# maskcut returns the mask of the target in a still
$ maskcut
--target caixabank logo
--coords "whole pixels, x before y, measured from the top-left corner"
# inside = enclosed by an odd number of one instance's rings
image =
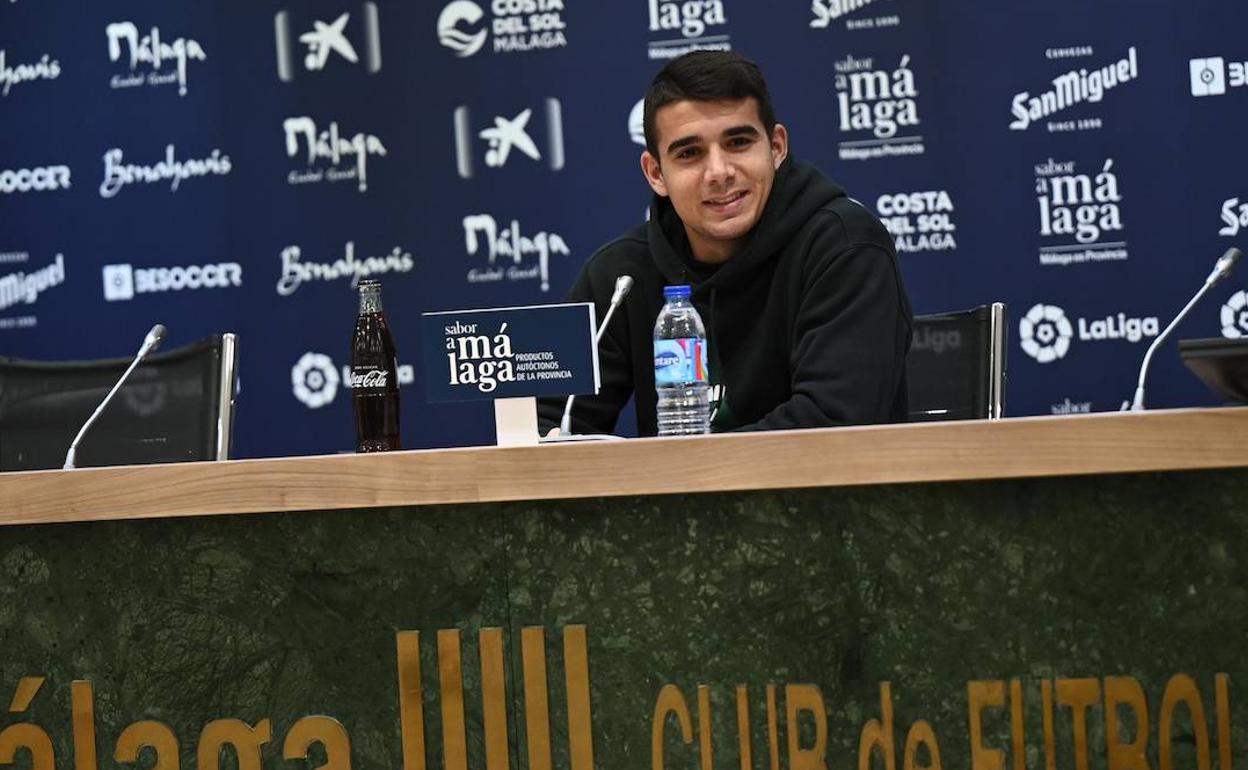
[[[454,109],[453,116],[457,173],[463,180],[476,177],[478,157],[488,169],[502,169],[514,164],[536,163],[547,166],[552,171],[561,171],[565,165],[562,106],[560,99],[549,97],[544,100],[540,112],[527,106],[513,112],[509,111],[483,119],[478,116],[480,112],[465,104]]]
[[[1039,263],[1043,266],[1066,266],[1092,263],[1123,261],[1129,258],[1127,241],[1124,236],[1124,195],[1114,158],[1106,158],[1086,168],[1074,160],[1056,160],[1051,157],[1034,166],[1034,191],[1039,221]]]
[[[121,21],[108,24],[105,29],[109,61],[129,65],[126,74],[112,74],[109,83],[111,89],[126,89],[141,86],[167,86],[176,85],[179,95],[184,96],[188,93],[190,62],[204,62],[208,56],[201,43],[193,38],[180,36],[171,38],[156,25],[142,30],[132,21]]]
[[[325,19],[303,13],[293,17],[289,10],[280,10],[274,16],[277,74],[282,82],[292,82],[298,74],[313,74],[332,69],[343,68],[359,69],[371,75],[380,72],[382,67],[381,24],[377,3],[365,1],[357,9],[347,10]],[[295,43],[302,45],[302,57],[296,58]]]
[[[1009,124],[1010,130],[1025,131],[1036,125],[1042,125],[1051,133],[1099,130],[1105,126],[1102,118],[1085,110],[1072,114],[1072,110],[1083,105],[1094,105],[1103,101],[1107,96],[1139,78],[1139,56],[1135,46],[1130,46],[1121,58],[1106,62],[1096,52],[1094,46],[1076,46],[1046,48],[1045,59],[1059,63],[1068,59],[1093,59],[1092,66],[1081,66],[1069,69],[1057,75],[1042,92],[1027,90],[1016,93],[1011,101],[1010,108],[1012,119]]]
[[[648,26],[651,38],[648,47],[648,55],[651,60],[661,60],[672,59],[694,50],[731,50],[727,13],[724,0],[647,0]]]
[[[472,57],[483,50],[488,42],[492,43],[489,50],[495,54],[513,54],[564,48],[568,45],[565,3],[561,0],[485,0],[480,3],[471,0],[451,0],[439,14],[436,23],[438,42],[459,58]]]
[[[1157,336],[1159,332],[1159,321],[1157,317],[1133,317],[1121,312],[1100,317],[1079,317],[1073,323],[1063,308],[1054,304],[1035,303],[1020,320],[1019,327],[1020,346],[1027,355],[1042,364],[1052,363],[1067,357],[1075,343],[1094,344],[1114,342],[1135,344]]]
[[[902,55],[895,66],[876,57],[861,57],[850,55],[834,63],[834,87],[841,140],[838,144],[838,157],[842,160],[869,160],[881,158],[922,155],[927,151],[920,131],[919,90],[910,55]]]
[[[814,29],[826,29],[830,27],[843,25],[846,30],[851,31],[897,27],[901,25],[901,16],[891,11],[892,0],[812,0],[811,7],[812,17],[809,26]]]

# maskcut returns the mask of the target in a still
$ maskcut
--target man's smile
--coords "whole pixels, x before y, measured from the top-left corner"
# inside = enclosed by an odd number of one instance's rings
[[[737,191],[726,195],[705,199],[704,204],[713,209],[719,212],[726,212],[735,208],[737,204],[745,198],[749,191]]]

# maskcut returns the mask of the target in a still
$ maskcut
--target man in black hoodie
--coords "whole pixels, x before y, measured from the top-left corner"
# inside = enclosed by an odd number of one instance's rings
[[[586,263],[571,290],[570,301],[592,301],[603,318],[619,275],[632,275],[636,285],[607,328],[600,353],[602,387],[599,395],[577,397],[571,423],[575,433],[610,433],[630,394],[635,396],[639,435],[657,435],[652,336],[666,285],[691,284],[693,301],[707,328],[710,378],[720,391],[712,431],[784,429],[904,421],[908,410],[903,366],[911,337],[911,311],[900,277],[892,239],[877,218],[816,169],[789,157],[787,129],[776,121],[765,82],[755,63],[728,52],[693,52],[673,60],[658,73],[646,94],[644,110],[646,149],[641,158],[642,171],[655,193],[650,221],[600,248]],[[562,399],[539,402],[539,417],[543,433],[560,423]]]

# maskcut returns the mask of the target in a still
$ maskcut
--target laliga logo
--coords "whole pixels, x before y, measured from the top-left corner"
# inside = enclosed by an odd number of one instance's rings
[[[1232,295],[1222,309],[1220,318],[1222,325],[1222,332],[1225,337],[1235,339],[1248,337],[1248,290],[1242,290]]]
[[[644,97],[635,104],[630,112],[628,119],[628,129],[631,140],[638,145],[645,146],[644,123]]]
[[[340,379],[332,361],[328,356],[320,353],[307,352],[298,361],[292,369],[292,382],[294,396],[308,407],[314,409],[320,408],[332,402],[336,395]]]
[[[1020,321],[1020,341],[1024,352],[1041,363],[1047,363],[1064,357],[1068,351],[1073,333],[1072,326],[1061,307],[1036,303]]]
[[[438,17],[437,26],[439,41],[442,45],[454,51],[456,56],[462,58],[470,57],[479,51],[485,43],[487,31],[484,27],[473,35],[458,28],[461,23],[471,26],[477,24],[485,14],[478,5],[470,0],[455,0],[446,6]]]

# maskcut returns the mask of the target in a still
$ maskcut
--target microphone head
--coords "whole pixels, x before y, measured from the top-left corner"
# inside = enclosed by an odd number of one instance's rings
[[[612,303],[617,303],[626,296],[634,285],[634,280],[632,276],[628,275],[622,275],[617,278],[613,294]]]
[[[1219,278],[1226,278],[1242,256],[1241,250],[1235,247],[1230,247],[1218,261],[1216,267],[1219,273]]]
[[[144,341],[144,345],[149,353],[156,349],[163,340],[166,334],[166,327],[162,324],[158,323],[149,331]]]

